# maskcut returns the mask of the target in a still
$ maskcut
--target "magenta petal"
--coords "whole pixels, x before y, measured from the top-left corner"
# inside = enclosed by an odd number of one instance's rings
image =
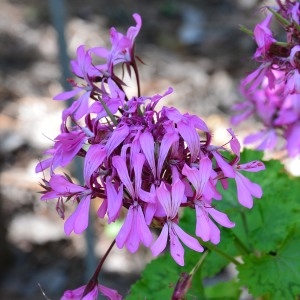
[[[92,175],[98,168],[102,163],[106,157],[106,151],[103,146],[104,145],[97,144],[93,144],[95,145],[91,145],[87,151],[85,158],[84,165],[84,179],[86,184],[90,187],[90,179]]]
[[[107,212],[108,207],[108,203],[107,199],[104,199],[99,208],[97,211],[97,215],[101,218],[105,218],[104,217]],[[108,223],[110,223],[109,220]]]
[[[165,223],[159,236],[152,246],[151,245],[151,249],[150,247],[153,256],[156,256],[160,254],[165,248],[167,244],[168,232],[168,227],[167,223]]]
[[[202,240],[206,242],[210,240],[211,230],[209,222],[209,218],[207,212],[202,208],[198,205],[195,206],[196,210],[196,235],[200,237]]]
[[[143,154],[139,153],[134,157],[134,169],[135,179],[134,181],[136,197],[138,196],[141,188],[142,180],[141,176],[143,167],[145,160],[145,158]]]
[[[123,182],[131,196],[134,197],[135,194],[133,186],[128,173],[128,169],[125,162],[124,158],[123,158],[120,156],[113,156],[112,159],[112,163],[114,167],[115,167],[122,182]]]
[[[234,178],[235,175],[233,167],[225,161],[225,159],[216,151],[212,151],[212,153],[214,156],[219,166],[223,172],[225,176],[230,178]]]
[[[127,240],[133,226],[133,208],[131,205],[130,207],[123,225],[120,230],[116,238],[116,244],[119,249],[123,248],[126,241]]]
[[[73,113],[75,120],[79,120],[80,119],[85,115],[88,113],[89,107],[90,91],[88,91],[86,92],[80,96],[81,97],[77,100],[78,104],[76,111]]]
[[[139,237],[143,244],[147,247],[149,247],[152,241],[152,235],[150,230],[145,221],[145,217],[140,206],[138,206],[137,209],[137,225],[136,229],[138,232]]]
[[[153,176],[156,177],[156,166],[154,156],[154,140],[152,134],[148,132],[145,132],[141,134],[139,140],[140,141],[140,145],[148,163],[149,163]]]
[[[76,209],[69,218],[65,221],[64,228],[66,235],[70,235],[73,230],[75,234],[79,234],[83,232],[87,227],[88,226],[89,214],[90,200],[91,202],[91,195],[87,195],[86,197],[81,199]]]
[[[167,155],[173,143],[177,141],[179,139],[178,134],[174,131],[165,134],[161,142],[158,160],[157,167],[157,177],[160,178],[162,168]]]
[[[108,223],[113,222],[118,218],[122,206],[123,194],[123,186],[120,187],[119,192],[117,192],[114,186],[111,182],[111,178],[108,177],[106,180],[106,188],[108,207]]]
[[[64,195],[69,195],[73,193],[78,193],[82,192],[86,190],[86,188],[70,182],[65,176],[61,175],[53,175],[50,180],[49,182],[50,188],[51,186],[53,190],[61,194],[61,195],[66,194]]]
[[[237,172],[235,179],[236,181],[237,189],[238,201],[244,206],[248,208],[252,208],[253,204],[253,202],[252,195],[258,198],[262,197],[262,191],[261,187],[257,184],[251,182],[249,179]]]
[[[115,290],[102,285],[98,284],[98,289],[101,294],[107,297],[108,297],[109,300],[122,300],[122,296]]]
[[[69,91],[63,92],[57,95],[52,99],[56,100],[65,100],[69,99],[73,97],[77,94],[83,89],[80,88],[76,88],[76,89]]]
[[[183,138],[187,144],[191,154],[191,160],[193,163],[199,154],[200,150],[200,139],[199,135],[194,127],[189,123],[188,124],[188,120],[183,120],[179,122],[178,122],[177,126],[180,134]]]
[[[105,146],[107,150],[107,156],[110,156],[114,149],[123,142],[123,140],[127,137],[129,133],[129,129],[127,125],[124,125],[117,127],[113,132],[111,136],[108,140]]]
[[[212,217],[216,222],[225,227],[230,228],[234,227],[235,225],[235,223],[231,222],[226,214],[215,209],[211,207],[209,208],[206,209],[206,210]]]
[[[168,190],[164,182],[161,182],[161,183],[160,187],[156,189],[156,193],[157,197],[165,212],[168,218],[169,217],[173,217],[175,216],[171,216],[172,207],[171,198],[170,192]]]
[[[184,249],[177,236],[173,231],[172,227],[169,231],[170,241],[170,251],[171,255],[175,261],[175,262],[181,266],[184,266]],[[174,223],[172,223],[171,227],[174,225]]]
[[[172,188],[171,192],[172,198],[171,210],[169,211],[170,215],[170,218],[173,219],[178,213],[179,208],[184,198],[184,191],[185,187],[183,183],[178,179],[172,184]]]
[[[262,162],[258,161],[252,161],[247,163],[238,165],[239,169],[239,170],[243,170],[249,172],[256,172],[260,171],[265,170],[265,166]]]
[[[184,244],[190,248],[194,250],[199,252],[203,252],[204,250],[204,249],[200,244],[197,239],[191,236],[181,229],[177,224],[173,223],[173,228],[177,235]]]
[[[191,168],[185,164],[182,170],[182,174],[185,175],[192,184],[195,189],[196,193],[196,197],[199,198],[201,197],[209,179],[211,175],[212,169],[212,164],[211,160],[207,157],[203,157],[200,161],[199,166],[199,170],[195,168]]]
[[[50,167],[52,163],[53,159],[52,157],[47,159],[46,159],[38,163],[35,168],[35,172],[37,173],[41,172],[46,169]]]
[[[213,221],[209,219],[209,224],[211,232],[210,237],[210,242],[214,244],[218,244],[220,241],[220,231],[219,229]]]

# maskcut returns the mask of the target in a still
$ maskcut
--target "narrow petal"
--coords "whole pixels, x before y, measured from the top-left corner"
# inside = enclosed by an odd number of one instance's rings
[[[199,166],[199,171],[195,168],[191,168],[185,164],[182,170],[182,174],[186,176],[192,184],[196,191],[196,198],[200,199],[207,184],[211,175],[212,169],[212,164],[211,160],[207,157],[203,157],[200,161]],[[210,189],[207,190],[210,191]]]
[[[218,164],[218,165],[221,169],[226,177],[233,178],[234,178],[235,175],[233,167],[227,163],[223,157],[216,151],[212,151],[212,153],[214,156]]]
[[[256,172],[260,171],[265,170],[265,166],[262,162],[258,161],[252,161],[245,164],[242,164],[238,165],[238,169],[241,170],[243,170],[249,172]]]
[[[79,88],[76,88],[76,89],[69,91],[63,92],[57,95],[52,99],[56,100],[67,100],[73,97],[77,94],[83,89]]]
[[[231,222],[226,214],[215,209],[211,207],[210,207],[205,210],[209,213],[209,214],[216,222],[225,227],[230,228],[234,227],[235,225],[235,223]]]
[[[49,183],[50,187],[55,191],[59,193],[63,196],[63,195],[67,195],[66,196],[71,194],[74,193],[74,194],[82,192],[86,190],[87,189],[81,186],[70,182],[65,176],[61,175],[53,175],[50,180]]]
[[[211,230],[210,238],[210,242],[214,244],[218,244],[220,241],[220,231],[219,229],[214,222],[211,219],[207,220],[209,221],[209,225]]]
[[[107,297],[108,297],[109,300],[122,300],[122,296],[115,290],[102,285],[98,284],[98,289],[101,294]]]
[[[149,247],[152,242],[152,235],[150,230],[145,221],[145,217],[140,206],[138,206],[137,209],[137,226],[138,234],[144,246]]]
[[[139,194],[141,188],[142,180],[141,175],[143,167],[145,160],[145,158],[143,154],[140,153],[136,155],[134,159],[134,170],[135,178],[134,182],[135,188],[135,196],[136,198]]]
[[[172,132],[166,133],[163,138],[161,143],[160,148],[157,166],[157,178],[160,178],[161,172],[164,162],[171,147],[174,142],[178,141],[179,138],[178,135],[175,130]]]
[[[211,233],[211,229],[209,223],[209,218],[206,211],[201,207],[198,205],[195,206],[196,212],[196,235],[206,242],[210,240]]]
[[[156,167],[154,155],[154,140],[152,134],[148,132],[145,132],[141,134],[139,139],[142,150],[151,169],[153,176],[156,177]]]
[[[65,221],[64,228],[66,235],[70,235],[73,230],[75,234],[79,234],[83,232],[87,227],[88,226],[89,214],[89,210],[91,198],[91,195],[87,195],[86,197],[81,199],[76,209],[69,218]]]
[[[257,184],[253,183],[247,178],[241,174],[237,172],[235,179],[236,180],[237,190],[238,200],[240,204],[248,208],[252,208],[253,204],[253,202],[252,195],[258,198],[262,197],[262,191],[261,187]]]
[[[128,170],[124,159],[120,156],[114,156],[112,159],[112,163],[114,167],[115,167],[122,182],[123,182],[131,196],[134,197],[135,194],[133,186],[131,181],[129,177]]]
[[[126,242],[125,243],[127,248],[129,252],[134,253],[138,250],[140,243],[141,240],[139,234],[138,225],[138,214],[137,209],[135,206],[132,211],[133,215],[133,218],[131,231],[127,238]]]
[[[90,187],[90,180],[92,175],[98,168],[103,162],[106,157],[106,151],[103,145],[97,144],[95,144],[90,146],[86,154],[84,162],[84,180],[88,187]]]
[[[169,232],[170,240],[170,251],[171,255],[175,261],[175,262],[181,266],[184,266],[184,249],[177,236],[173,231],[173,228],[170,228]],[[171,227],[175,224],[173,223],[172,223]]]
[[[114,130],[111,136],[108,140],[105,146],[107,150],[107,156],[110,156],[114,149],[121,144],[128,135],[129,133],[129,127],[126,125],[121,125]]]
[[[78,105],[75,112],[73,113],[75,120],[79,120],[80,119],[85,115],[88,113],[89,107],[90,91],[86,91],[85,93],[80,96],[76,102],[78,103]]]
[[[160,186],[156,191],[157,197],[165,212],[167,216],[169,218],[172,211],[172,208],[171,197],[170,193],[163,182],[162,181]]]
[[[133,227],[133,208],[131,205],[130,207],[123,225],[120,230],[116,238],[116,244],[119,249],[123,248],[131,232],[131,230]]]
[[[116,190],[114,186],[111,182],[111,178],[107,176],[106,183],[106,187],[108,211],[108,223],[114,222],[118,217],[122,206],[123,194],[123,186],[120,187],[118,193]]]
[[[191,154],[191,161],[194,162],[198,156],[200,152],[200,139],[199,135],[194,127],[193,128],[189,122],[188,124],[188,120],[181,120],[177,125],[178,130],[180,134],[183,138],[187,144]]]
[[[168,235],[168,227],[167,223],[165,223],[159,236],[152,246],[151,245],[151,249],[150,247],[153,256],[155,257],[157,256],[166,248]]]
[[[173,223],[173,227],[177,235],[184,244],[190,248],[194,250],[199,252],[203,252],[204,250],[204,249],[200,244],[197,239],[191,236],[181,229],[177,224]]]
[[[179,179],[174,183],[172,184],[172,188],[171,192],[172,198],[171,211],[169,212],[169,216],[171,219],[175,218],[178,213],[179,208],[184,198],[184,190],[185,188],[183,183]]]

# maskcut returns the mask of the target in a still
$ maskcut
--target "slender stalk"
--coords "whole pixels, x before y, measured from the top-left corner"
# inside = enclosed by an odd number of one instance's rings
[[[244,254],[250,254],[251,252],[247,247],[241,240],[239,237],[232,232],[233,235],[235,239],[236,245]]]
[[[252,248],[252,245],[250,244],[249,233],[249,229],[248,225],[244,211],[241,211],[241,215],[242,221],[245,231],[248,242],[249,240],[250,248]]]
[[[104,108],[106,112],[107,113],[111,120],[114,124],[116,126],[118,125],[117,121],[115,117],[111,112],[104,101],[103,101],[101,97],[99,97],[99,100]]]
[[[202,264],[206,257],[208,253],[208,251],[205,251],[201,256],[201,257],[197,263],[193,268],[189,274],[192,276],[193,276]]]
[[[208,249],[217,253],[222,256],[236,265],[240,265],[241,263],[239,262],[234,258],[221,250],[212,244],[210,243],[201,241],[201,244],[205,246]]]
[[[99,263],[94,273],[87,284],[84,291],[81,299],[85,297],[95,286],[98,282],[98,277],[102,267],[106,259],[113,247],[116,241],[114,240],[111,244],[102,258]]]

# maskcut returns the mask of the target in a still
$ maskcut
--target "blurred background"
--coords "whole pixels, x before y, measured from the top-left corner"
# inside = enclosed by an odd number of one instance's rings
[[[81,286],[93,272],[93,266],[104,253],[114,238],[117,227],[107,228],[104,221],[93,220],[93,225],[88,235],[66,237],[63,231],[63,222],[55,211],[55,202],[39,202],[39,184],[42,174],[35,174],[34,169],[44,150],[50,147],[59,130],[62,109],[66,103],[52,101],[52,97],[67,87],[65,77],[69,76],[67,56],[74,59],[78,45],[84,44],[88,47],[97,46],[109,46],[109,29],[112,25],[124,33],[134,22],[132,15],[135,11],[142,15],[143,27],[137,39],[136,53],[146,64],[140,66],[143,95],[151,96],[163,92],[171,85],[175,91],[162,104],[175,106],[181,110],[196,114],[205,120],[212,131],[217,142],[227,141],[226,128],[230,128],[229,121],[232,104],[241,98],[237,89],[241,78],[255,67],[251,59],[255,46],[251,38],[238,29],[241,24],[252,29],[257,21],[264,17],[259,7],[272,1],[244,0],[99,0],[43,0],[0,0],[0,175],[0,298],[16,300],[45,299],[44,293],[50,299],[59,299],[63,291]],[[131,283],[137,279],[144,266],[151,258],[148,250],[142,249],[135,256],[115,247],[106,262],[101,277],[102,283],[116,289],[125,296]],[[256,124],[248,122],[235,130],[241,139]]]

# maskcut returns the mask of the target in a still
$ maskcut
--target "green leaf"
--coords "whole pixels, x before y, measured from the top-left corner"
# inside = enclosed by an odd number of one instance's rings
[[[175,286],[180,276],[180,274],[184,272],[189,273],[193,268],[201,257],[202,253],[195,252],[189,249],[185,249],[185,266],[183,267],[176,264],[170,254],[166,253],[152,261],[145,268],[141,275],[141,279],[136,282],[131,288],[130,293],[126,298],[127,300],[148,299],[171,299]],[[203,293],[201,279],[197,271],[194,277],[198,284],[193,288],[188,291],[188,295],[199,295],[199,293]]]
[[[248,287],[250,292],[255,296],[263,296],[268,297],[267,299],[277,300],[288,299],[295,299],[297,295],[300,295],[300,264],[299,255],[300,235],[299,226],[287,239],[282,245],[278,251],[271,254],[267,254],[259,257],[252,254],[248,256],[244,257],[244,264],[238,266],[240,284]]]
[[[202,279],[216,275],[219,272],[227,265],[231,262],[219,254],[213,251],[209,251],[209,252],[203,263],[201,267],[201,275]],[[234,257],[239,254],[236,247],[235,248],[234,238],[230,230],[223,229],[221,233],[221,239],[220,243],[215,246],[230,256]],[[195,210],[185,210],[183,216],[180,220],[180,224],[181,228],[191,235],[195,235],[195,226],[196,222],[195,217]],[[192,250],[191,254],[187,253],[187,259],[191,259],[189,257],[190,254],[192,258],[194,253]],[[201,245],[201,241],[199,238],[200,243]]]
[[[264,253],[275,251],[287,237],[292,229],[300,220],[299,216],[300,208],[299,200],[300,190],[300,182],[299,178],[293,178],[286,173],[282,164],[278,161],[274,160],[264,162],[267,170],[256,173],[243,172],[245,176],[254,182],[258,183],[263,188],[263,197],[260,199],[254,199],[254,205],[252,209],[247,209],[238,204],[236,193],[236,186],[234,180],[230,180],[228,190],[224,190],[220,191],[223,197],[222,201],[217,202],[217,209],[226,212],[231,220],[237,224],[232,231],[243,243],[249,250],[257,251]],[[241,163],[253,160],[260,157],[257,151],[248,150],[242,153],[241,159]]]
[[[211,299],[218,300],[216,299],[225,300],[236,300],[240,299],[239,296],[240,298],[241,291],[239,283],[236,282],[236,280],[232,280],[224,282],[220,282],[214,285],[205,287],[205,293],[206,299]]]

